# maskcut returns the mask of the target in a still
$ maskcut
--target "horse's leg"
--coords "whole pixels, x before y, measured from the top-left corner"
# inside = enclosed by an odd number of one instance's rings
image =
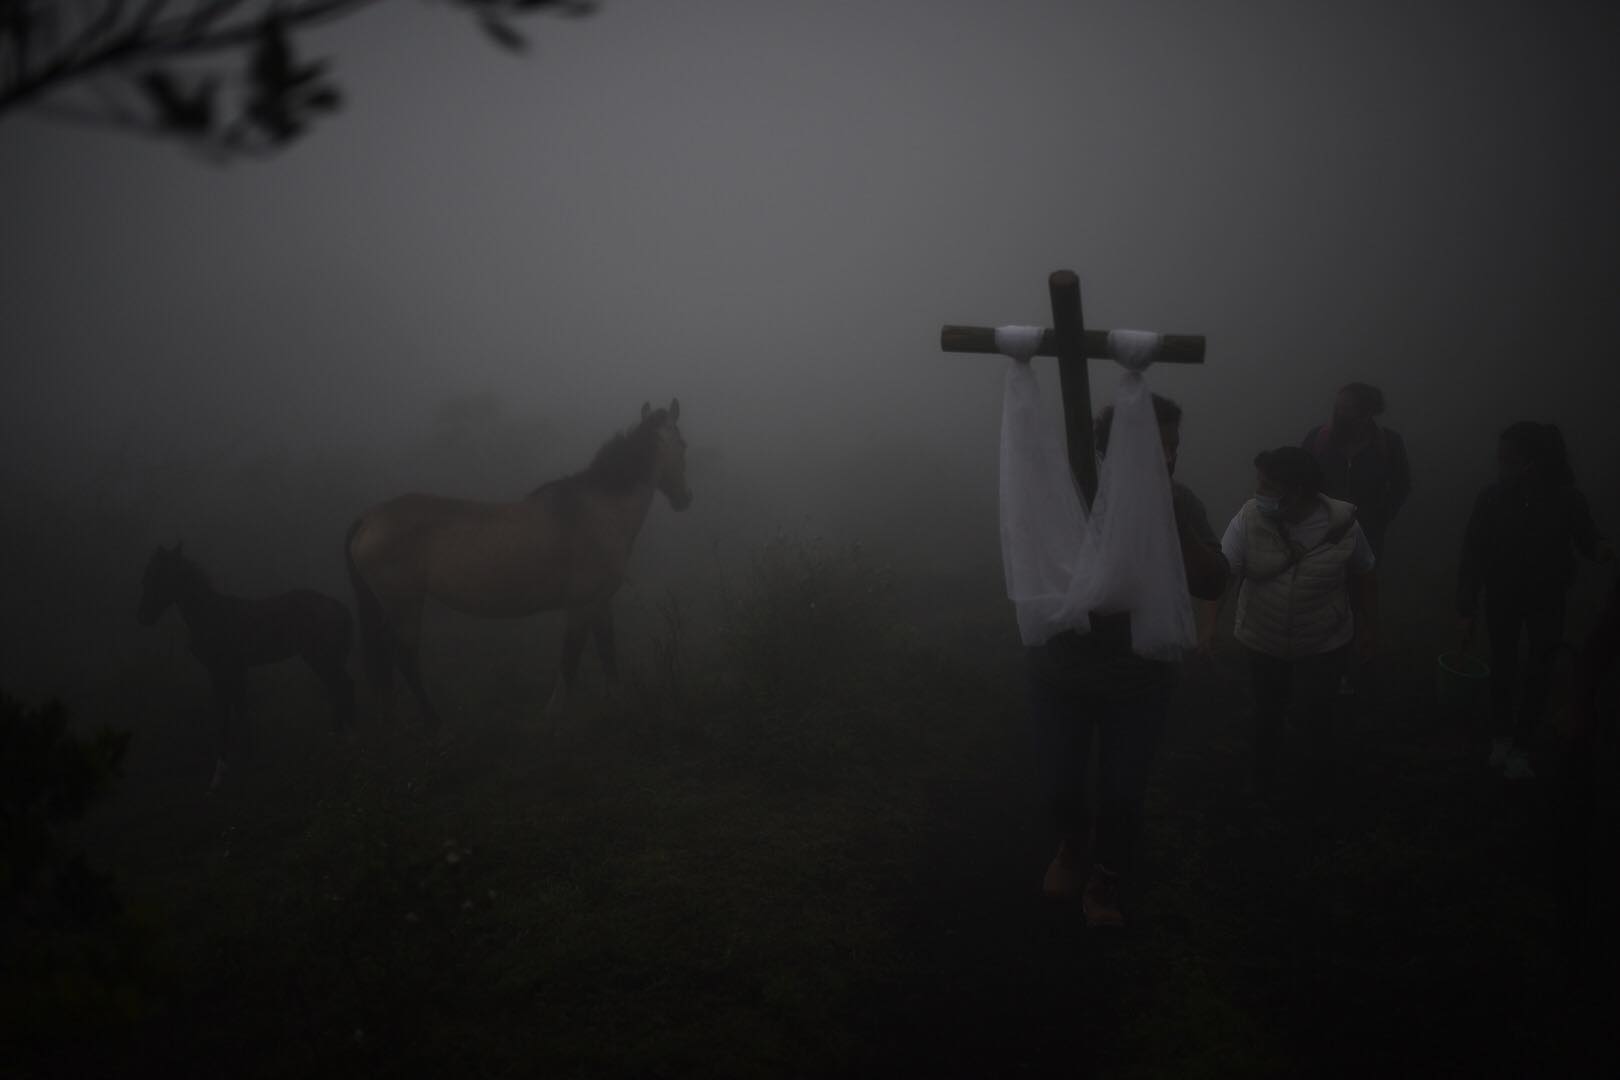
[[[576,682],[580,663],[591,622],[588,608],[569,608],[567,616],[559,677],[553,693],[544,711],[547,718],[556,718],[564,711],[568,697]]]
[[[334,732],[341,732],[352,727],[355,708],[354,685],[341,660],[329,650],[313,651],[304,654],[304,659],[326,687],[333,709],[332,725]]]
[[[395,716],[396,685],[393,677],[395,665],[401,663],[396,646],[391,640],[385,662],[373,667],[368,660],[367,667],[368,683],[372,692],[374,716],[383,726],[391,726]]]
[[[358,520],[350,530],[345,545],[345,557],[351,584],[355,594],[357,623],[363,673],[372,693],[373,707],[380,721],[391,722],[394,687],[395,639],[387,609],[366,577],[361,572],[354,558],[353,544],[359,525]],[[349,631],[346,627],[344,634],[346,639]]]
[[[604,601],[594,615],[593,632],[597,653],[604,671],[604,696],[611,707],[616,709],[620,702],[620,686],[616,647],[616,641],[611,601]]]
[[[256,727],[246,708],[246,687],[247,669],[244,665],[234,671],[230,683],[232,695],[232,713],[234,720],[234,730],[237,747],[241,750],[241,757],[250,757],[257,753]]]
[[[610,602],[603,602],[593,617],[593,632],[598,657],[603,666],[607,682],[612,687],[619,681],[613,618]]]
[[[419,648],[422,602],[418,598],[408,612],[392,615],[388,623],[393,632],[395,651],[404,680],[416,699],[429,735],[436,732],[441,725],[440,717],[424,688],[420,673]]]
[[[329,685],[334,698],[334,728],[340,731],[353,731],[356,709],[354,683],[346,670],[340,665],[334,668]]]
[[[322,660],[328,672],[323,678],[332,697],[334,709],[334,727],[338,730],[352,730],[355,716],[355,695],[354,684],[347,670],[347,663],[351,650],[354,633],[353,621],[346,607],[333,600],[330,607],[331,621],[325,636]]]
[[[215,705],[218,716],[218,736],[215,769],[209,787],[210,792],[218,788],[224,780],[229,767],[230,747],[230,720],[233,709],[240,715],[241,709],[243,677],[241,670],[227,666],[221,666],[210,669],[214,692]]]

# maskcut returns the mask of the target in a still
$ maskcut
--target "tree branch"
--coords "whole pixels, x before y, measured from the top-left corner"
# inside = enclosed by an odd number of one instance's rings
[[[122,10],[124,0],[108,0],[99,17],[89,18],[84,28],[59,51],[55,57],[32,74],[19,63],[15,81],[0,89],[0,115],[15,104],[32,97],[50,85],[75,73],[78,54],[89,48],[97,38],[104,36],[117,20]]]
[[[213,141],[233,152],[246,149],[243,133],[256,129],[271,138],[271,150],[299,136],[316,114],[337,110],[342,100],[336,85],[316,80],[326,66],[323,61],[294,68],[288,34],[349,16],[382,0],[0,0],[0,120],[60,89],[87,83],[97,94],[114,124],[200,143]],[[581,17],[598,9],[595,0],[447,0],[450,6],[477,17],[494,39],[508,49],[521,49],[527,41],[503,19],[508,16],[550,13]],[[245,53],[249,61],[248,80],[253,89],[242,116],[221,133],[215,123],[220,82],[233,77],[222,69],[196,73],[173,61],[233,52]],[[111,101],[99,78],[110,73],[129,78],[131,96],[157,110],[151,125]],[[92,117],[71,108],[55,117],[83,124]]]
[[[108,0],[99,17],[91,20],[78,37],[67,45],[63,51],[62,58],[70,63],[76,55],[90,48],[97,39],[106,35],[119,20],[124,8],[124,0]]]
[[[246,0],[200,0],[186,21],[192,31],[200,31],[241,5]]]
[[[141,51],[157,55],[195,55],[249,45],[256,41],[262,29],[263,19],[256,14],[242,22],[210,33],[198,33],[216,20],[213,16],[193,26],[193,19],[176,18],[154,27]],[[303,5],[276,9],[275,14],[290,31],[349,14],[354,10],[375,4],[381,0],[310,0]],[[217,7],[220,15],[241,4],[242,0],[231,0]]]
[[[139,12],[126,35],[132,38],[139,38],[152,23],[162,9],[168,6],[170,0],[147,0],[146,6]]]
[[[137,34],[119,35],[98,48],[91,48],[98,37],[105,37],[123,7],[123,0],[110,0],[102,15],[55,59],[32,75],[25,73],[17,81],[0,90],[0,117],[51,89],[102,69],[144,58],[204,54],[242,47],[257,40],[263,21],[256,16],[210,32],[201,32],[231,10],[240,7],[243,0],[228,0],[208,10],[164,20]],[[306,4],[281,9],[277,14],[289,29],[302,28],[345,15],[380,0],[309,0]]]

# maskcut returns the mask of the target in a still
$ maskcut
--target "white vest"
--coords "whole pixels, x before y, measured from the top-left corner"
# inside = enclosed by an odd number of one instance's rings
[[[1234,631],[1239,643],[1270,656],[1287,659],[1317,655],[1336,647],[1348,637],[1354,624],[1346,581],[1347,567],[1356,547],[1355,509],[1352,504],[1319,495],[1330,511],[1330,523],[1324,539],[1308,551],[1284,539],[1277,522],[1261,514],[1252,499],[1243,506],[1241,516],[1245,532],[1244,574],[1240,583]]]

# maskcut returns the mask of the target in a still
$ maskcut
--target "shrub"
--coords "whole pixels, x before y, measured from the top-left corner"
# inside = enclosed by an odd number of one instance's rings
[[[721,642],[726,669],[755,704],[777,707],[807,705],[823,698],[888,645],[896,624],[892,570],[870,564],[857,544],[840,548],[825,544],[819,537],[808,542],[780,535],[754,549],[740,590],[725,595]]]
[[[20,1045],[40,1046],[67,1035],[84,1035],[86,1028],[134,1018],[143,1009],[138,977],[143,947],[140,933],[126,920],[111,878],[90,868],[81,852],[66,850],[57,832],[62,824],[79,820],[111,788],[129,745],[129,733],[103,730],[84,740],[68,732],[66,710],[56,701],[34,709],[0,692],[0,954],[8,958],[0,968],[0,1014]]]

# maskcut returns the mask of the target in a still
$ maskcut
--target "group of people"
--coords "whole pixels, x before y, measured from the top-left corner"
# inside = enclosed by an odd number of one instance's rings
[[[1337,391],[1331,422],[1310,429],[1300,444],[1267,450],[1254,457],[1255,489],[1218,539],[1198,496],[1173,479],[1180,442],[1181,408],[1165,397],[1153,397],[1188,587],[1199,610],[1199,646],[1208,648],[1219,601],[1235,588],[1234,636],[1248,657],[1255,716],[1254,795],[1264,804],[1278,796],[1284,723],[1290,707],[1297,709],[1310,744],[1302,776],[1315,791],[1326,791],[1332,768],[1329,719],[1336,696],[1353,690],[1377,648],[1377,568],[1388,530],[1412,488],[1404,440],[1376,420],[1385,409],[1377,387],[1354,382]],[[1128,615],[1092,614],[1090,633],[1065,632],[1029,649],[1030,699],[1059,845],[1045,875],[1044,892],[1053,898],[1079,897],[1089,925],[1122,926],[1121,882],[1132,870],[1148,776],[1169,707],[1175,665],[1133,654]],[[1512,780],[1532,778],[1526,743],[1548,702],[1554,648],[1563,642],[1565,596],[1575,577],[1575,552],[1603,562],[1614,558],[1574,483],[1558,428],[1529,422],[1512,425],[1501,434],[1498,478],[1481,492],[1468,525],[1461,553],[1457,605],[1465,645],[1483,595],[1490,643],[1494,739],[1488,765]],[[1084,783],[1094,735],[1098,757],[1095,820]],[[1108,408],[1094,422],[1098,452],[1105,456],[1113,412]],[[1529,637],[1529,660],[1519,664],[1520,641]]]

